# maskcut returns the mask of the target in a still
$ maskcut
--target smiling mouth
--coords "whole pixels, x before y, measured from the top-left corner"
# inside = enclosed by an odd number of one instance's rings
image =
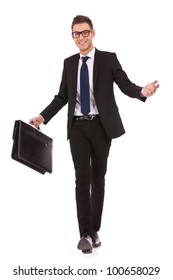
[[[86,41],[82,41],[77,43],[80,45],[82,45],[86,44]]]

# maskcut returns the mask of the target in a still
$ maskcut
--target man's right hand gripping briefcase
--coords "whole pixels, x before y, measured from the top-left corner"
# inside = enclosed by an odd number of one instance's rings
[[[13,144],[11,156],[12,158],[13,159],[43,174],[46,172],[52,173],[52,157],[53,143],[53,139],[44,134],[32,126],[20,120],[16,120],[14,125],[13,134]]]

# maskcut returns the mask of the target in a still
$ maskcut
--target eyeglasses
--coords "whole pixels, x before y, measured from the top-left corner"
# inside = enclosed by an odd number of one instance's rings
[[[84,30],[80,32],[78,31],[76,31],[72,32],[72,37],[76,39],[80,37],[80,35],[81,33],[83,37],[88,37],[92,31],[93,30]]]

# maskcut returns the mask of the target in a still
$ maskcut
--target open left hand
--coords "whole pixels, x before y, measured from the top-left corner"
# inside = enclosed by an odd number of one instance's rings
[[[158,81],[156,79],[154,82],[150,83],[143,87],[142,91],[141,92],[144,97],[151,97],[156,91],[159,87]]]

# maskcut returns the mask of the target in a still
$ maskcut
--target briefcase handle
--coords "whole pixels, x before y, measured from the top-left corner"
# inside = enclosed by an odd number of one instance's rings
[[[28,123],[36,129],[40,131],[41,130],[39,126],[37,129],[36,125],[35,127],[32,120]]]

